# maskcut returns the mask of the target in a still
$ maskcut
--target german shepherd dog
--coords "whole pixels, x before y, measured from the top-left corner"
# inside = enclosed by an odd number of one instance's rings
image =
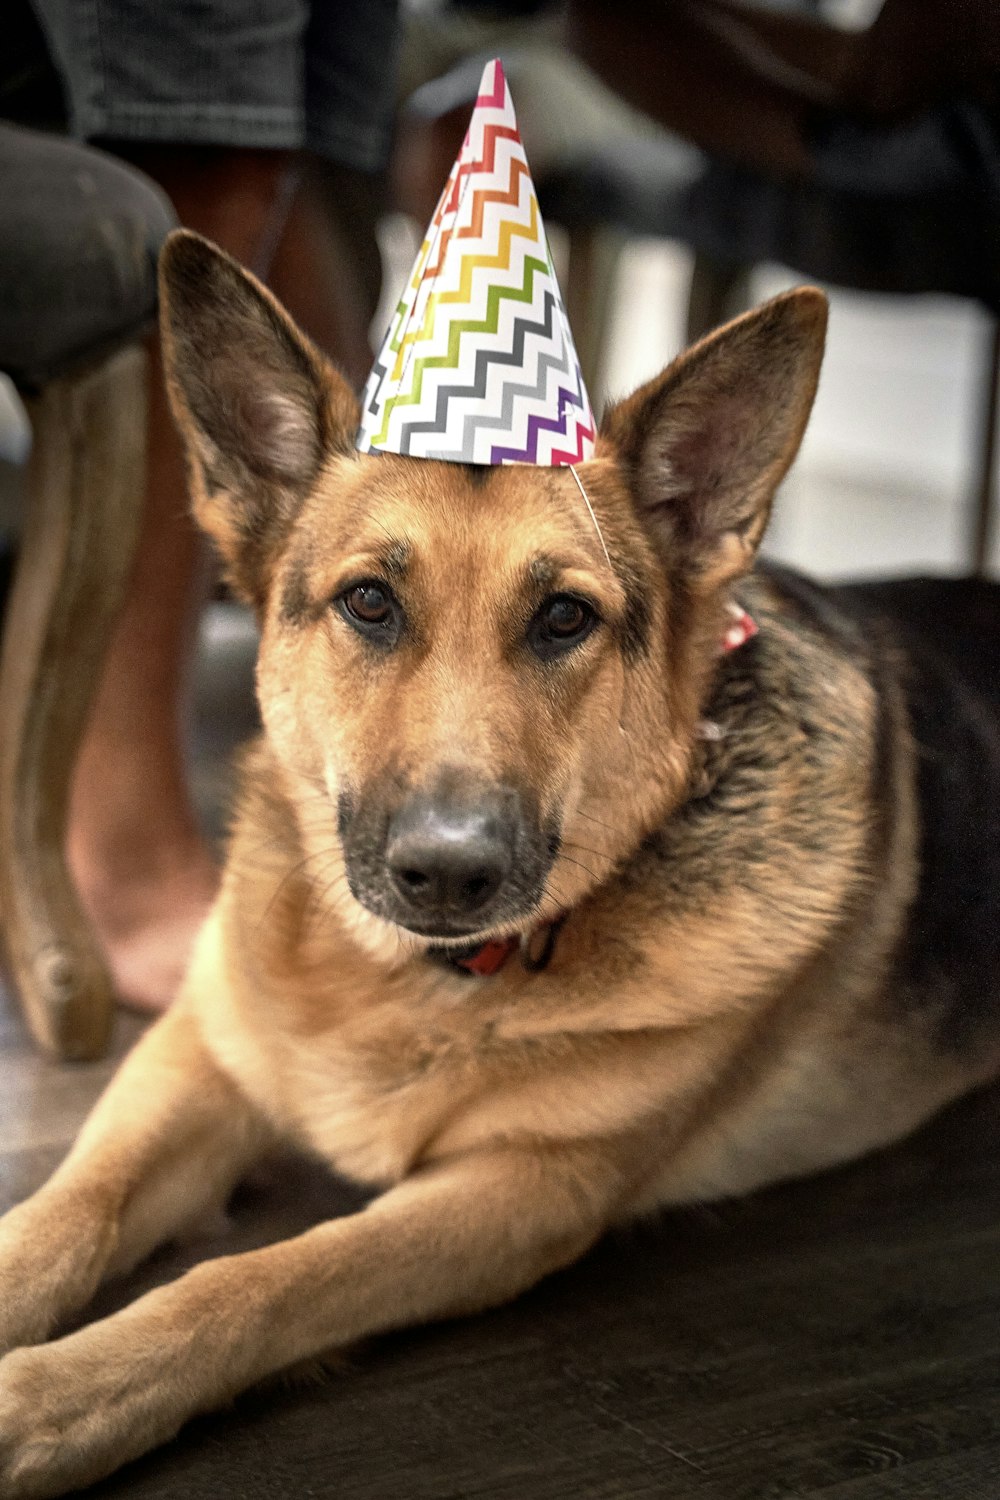
[[[838,1163],[902,1136],[947,1101],[1000,1072],[1000,697],[996,683],[997,599],[982,586],[993,641],[948,663],[929,634],[894,624],[895,591],[829,591],[754,563],[775,490],[799,446],[820,371],[827,305],[817,289],[794,290],[716,332],[604,416],[595,458],[573,472],[525,466],[488,468],[356,453],[357,400],[261,285],[206,241],[178,232],[161,261],[168,384],[188,453],[196,512],[263,626],[257,681],[265,731],[247,756],[225,876],[178,1001],[131,1052],[52,1180],[0,1224],[0,1488],[10,1497],[55,1496],[107,1473],[265,1375],[385,1329],[488,1308],[578,1257],[610,1226],[666,1205],[711,1199]],[[224,1199],[252,1162],[291,1141],[375,1191],[367,1207],[268,1248],[208,1261],[104,1320],[44,1342],[99,1286]],[[738,650],[719,650],[736,600],[759,628]]]

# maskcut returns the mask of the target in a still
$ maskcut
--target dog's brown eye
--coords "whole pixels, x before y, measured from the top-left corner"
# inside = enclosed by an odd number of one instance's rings
[[[372,625],[383,624],[391,617],[393,602],[391,596],[377,584],[362,583],[356,586],[343,596],[346,610],[355,619],[365,624]]]
[[[587,612],[584,606],[576,599],[567,596],[554,598],[546,607],[545,623],[550,635],[563,639],[577,635],[583,628],[587,621]]]
[[[404,625],[404,616],[401,607],[390,589],[376,580],[364,580],[344,590],[334,601],[334,606],[344,620],[373,645],[383,649],[391,649],[397,644]]]
[[[527,634],[527,642],[542,660],[551,660],[581,643],[591,632],[599,620],[595,611],[587,602],[569,594],[553,595],[544,603],[531,622]]]

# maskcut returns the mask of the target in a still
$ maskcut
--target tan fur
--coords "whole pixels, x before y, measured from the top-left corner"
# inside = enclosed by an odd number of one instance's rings
[[[130,1055],[53,1180],[0,1223],[0,1474],[6,1496],[50,1496],[87,1482],[170,1436],[186,1419],[278,1369],[376,1331],[496,1304],[579,1255],[610,1225],[663,1204],[732,1193],[842,1159],[895,1137],[974,1079],[969,1064],[943,1064],[920,1026],[902,1030],[886,1005],[887,973],[916,877],[912,754],[900,701],[879,698],[863,668],[801,628],[764,577],[741,585],[771,652],[767,679],[752,706],[716,652],[732,585],[750,569],[776,486],[796,452],[815,388],[826,312],[818,292],[793,293],[708,340],[607,417],[596,458],[579,469],[613,564],[612,570],[569,473],[516,467],[473,477],[459,466],[354,454],[352,398],[261,289],[204,243],[174,238],[163,271],[168,374],[191,461],[195,506],[263,622],[258,682],[266,735],[250,753],[224,882],[178,1002]],[[368,911],[348,889],[337,804],[346,787],[387,795],[457,758],[471,775],[501,766],[560,820],[561,846],[533,910],[490,929],[519,932],[566,914],[550,966],[537,974],[513,959],[491,980],[472,979],[427,956],[428,941]],[[379,1192],[367,1209],[262,1251],[206,1263],[112,1317],[46,1345],[56,1321],[84,1303],[108,1271],[130,1265],[226,1194],[246,1167],[278,1140],[298,1142]],[[407,546],[404,596],[414,629],[390,656],[367,655],[328,603],[350,580],[386,569],[386,547]],[[521,631],[540,597],[562,588],[593,598],[604,623],[553,671],[526,656]],[[724,722],[720,741],[699,738],[707,703]],[[878,746],[887,731],[892,746],[884,788]]]

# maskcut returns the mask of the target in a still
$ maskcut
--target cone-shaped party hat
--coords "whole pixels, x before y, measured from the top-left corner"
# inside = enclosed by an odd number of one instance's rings
[[[547,466],[572,465],[593,455],[595,423],[557,282],[507,84],[499,59],[486,65],[470,126],[364,391],[358,449],[488,465],[521,462]]]

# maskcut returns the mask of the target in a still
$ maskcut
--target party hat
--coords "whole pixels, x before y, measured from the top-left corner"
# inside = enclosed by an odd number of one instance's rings
[[[595,423],[566,316],[503,69],[495,59],[486,65],[470,126],[364,391],[358,449],[486,465],[522,462],[546,466],[573,465],[593,454]]]

